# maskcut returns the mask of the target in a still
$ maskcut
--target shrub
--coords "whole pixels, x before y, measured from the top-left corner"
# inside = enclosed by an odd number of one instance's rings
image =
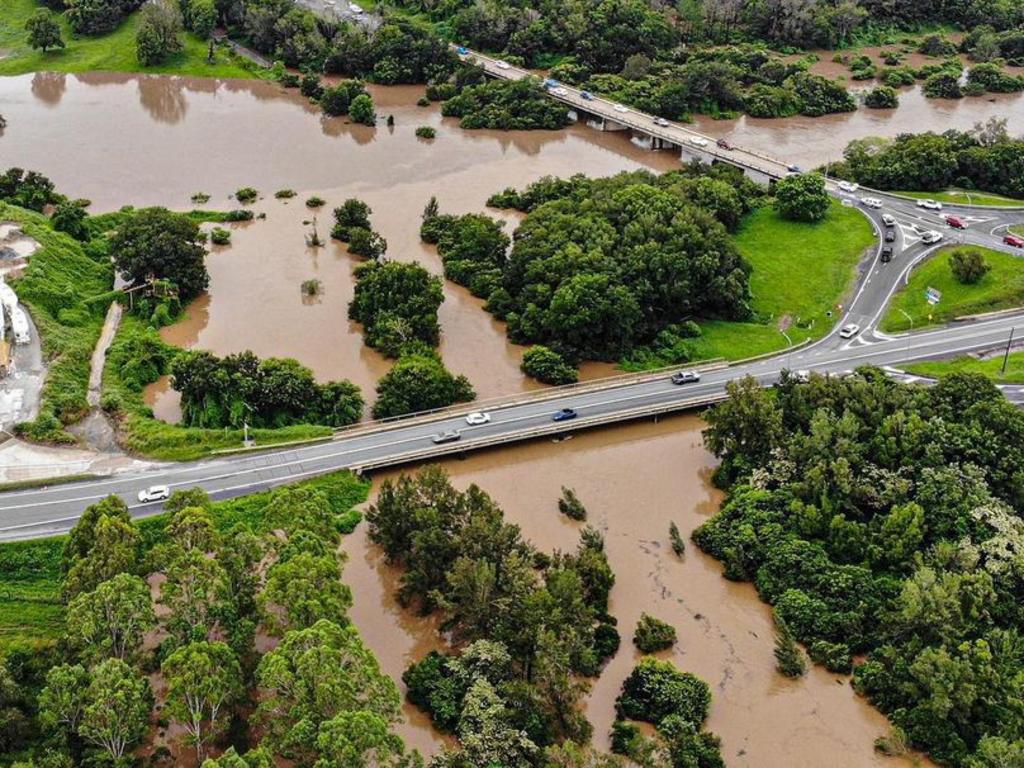
[[[670,715],[676,715],[697,726],[706,719],[711,699],[710,689],[707,684],[692,674],[680,671],[670,662],[646,657],[640,661],[623,683],[622,690],[616,701],[616,707],[620,717],[658,724]]]
[[[311,196],[305,201],[305,205],[309,208],[313,209],[321,207],[325,205],[326,201],[318,196]]]
[[[834,643],[824,640],[816,640],[809,647],[809,656],[815,662],[823,665],[830,671],[838,673],[847,674],[851,672],[853,664],[850,650],[847,645],[840,643]]]
[[[428,139],[432,139],[436,137],[436,130],[430,126],[418,126],[415,131],[415,135],[419,138]]]
[[[371,97],[367,93],[362,93],[354,98],[351,103],[348,110],[349,116],[353,122],[359,123],[371,126],[375,124],[376,119],[376,115]]]
[[[643,653],[651,653],[667,649],[675,644],[677,637],[675,627],[643,612],[636,626],[633,639],[634,645]]]
[[[562,486],[562,495],[558,502],[558,507],[560,512],[570,518],[577,521],[585,521],[587,517],[587,512],[585,507],[572,489]]]
[[[315,296],[320,294],[322,289],[322,284],[320,280],[315,278],[313,279],[309,279],[302,282],[300,287],[301,293],[305,296]]]
[[[544,383],[555,385],[561,385],[575,383],[578,379],[578,370],[564,359],[562,355],[543,345],[534,345],[524,352],[521,364],[521,370],[528,375]]]
[[[348,232],[348,249],[351,254],[372,260],[380,258],[387,250],[387,242],[381,235],[363,227],[352,227]]]
[[[892,87],[886,86],[880,86],[873,89],[866,94],[864,98],[864,102],[867,107],[877,109],[897,107],[899,102],[897,93]]]
[[[966,285],[978,283],[990,269],[981,252],[975,249],[957,249],[950,254],[948,261],[952,272],[957,281]]]
[[[424,107],[430,106],[431,102],[430,99],[425,96],[421,96],[417,101],[417,106]]]
[[[295,197],[296,193],[293,189],[285,188],[275,192],[275,198],[280,199],[289,199]]]
[[[236,209],[226,213],[222,219],[227,222],[251,221],[254,217],[252,210]]]
[[[676,523],[672,520],[669,527],[669,533],[672,550],[677,556],[682,557],[685,551],[685,544],[678,527]]]
[[[782,218],[798,221],[813,222],[823,220],[830,206],[830,199],[826,191],[823,177],[815,172],[789,176],[778,181],[775,187],[775,207]]]
[[[631,723],[620,720],[615,720],[612,726],[610,744],[612,753],[628,756],[635,753],[637,744],[642,740],[642,735],[639,727],[635,723]]]
[[[210,234],[210,240],[215,245],[229,245],[231,238],[231,233],[229,230],[219,227],[214,227]]]
[[[255,188],[249,187],[238,188],[235,194],[236,199],[241,203],[245,204],[249,204],[256,201],[258,197],[258,192]]]
[[[787,624],[777,611],[774,615],[776,630],[776,640],[774,652],[777,670],[787,677],[794,678],[802,676],[806,671],[806,663],[793,635]]]
[[[279,81],[284,88],[298,88],[300,85],[300,75],[286,71],[281,73]]]
[[[211,196],[204,192],[198,192],[192,194],[190,199],[192,203],[199,204],[204,204],[210,200]]]
[[[333,214],[335,222],[330,236],[347,243],[350,238],[350,231],[355,228],[371,229],[369,217],[373,210],[364,202],[355,198],[349,198],[340,206],[334,209]]]
[[[952,73],[947,71],[941,71],[929,76],[925,81],[922,89],[925,96],[933,98],[959,99],[964,95],[960,85],[958,75]]]

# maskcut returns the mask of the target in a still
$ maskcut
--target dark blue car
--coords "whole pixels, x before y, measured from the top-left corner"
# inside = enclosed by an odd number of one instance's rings
[[[570,408],[563,408],[558,411],[552,416],[552,420],[557,422],[570,420],[574,418],[578,415],[574,409]]]

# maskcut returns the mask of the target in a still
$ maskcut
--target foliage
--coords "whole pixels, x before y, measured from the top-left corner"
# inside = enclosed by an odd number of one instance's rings
[[[643,653],[652,653],[672,647],[676,641],[676,629],[670,624],[647,614],[643,613],[637,623],[633,638],[634,645]]]
[[[477,129],[481,128],[507,130],[550,129],[563,128],[569,124],[568,111],[564,105],[549,98],[537,80],[528,78],[517,80],[491,80],[479,85],[470,86],[457,95],[445,101],[442,106],[442,116],[460,118],[460,128]]]
[[[992,268],[987,264],[981,251],[973,248],[954,249],[949,255],[948,262],[954,276],[960,284],[970,285],[977,284]]]
[[[90,240],[90,232],[86,223],[87,215],[83,207],[73,202],[59,202],[51,216],[51,223],[55,231],[64,232],[77,240],[84,242]]]
[[[775,187],[775,208],[783,218],[798,221],[812,222],[821,221],[829,211],[830,199],[825,188],[824,178],[820,174],[808,173],[788,176],[778,181]]]
[[[673,520],[669,527],[669,534],[671,546],[673,551],[678,557],[682,557],[685,552],[685,543],[677,525]]]
[[[259,195],[258,190],[252,187],[242,187],[235,191],[235,197],[238,202],[244,204],[250,204],[256,201]]]
[[[325,204],[325,201],[321,198],[317,196],[311,196],[305,201],[305,205],[309,208],[314,209],[321,207]]]
[[[377,398],[373,407],[373,418],[390,418],[407,414],[441,408],[457,403],[468,402],[475,398],[475,393],[468,379],[463,375],[454,375],[447,370],[438,355],[429,349],[418,349],[413,344],[411,349],[404,352],[390,370],[379,381],[376,388]]]
[[[555,385],[562,385],[578,382],[578,372],[576,368],[568,363],[563,356],[551,349],[542,345],[533,345],[523,353],[521,368],[524,373],[544,383]]]
[[[205,265],[205,250],[201,244],[201,236],[197,223],[184,215],[173,213],[164,208],[148,208],[137,211],[120,226],[111,238],[110,247],[116,267],[131,285],[140,286],[151,280],[168,280],[177,287],[180,300],[186,302],[194,298],[208,286],[209,278]]]
[[[433,127],[424,125],[425,126],[420,126],[415,129],[415,134],[418,138],[427,139],[432,139],[436,137],[436,131]]]
[[[349,242],[351,230],[355,228],[371,230],[370,216],[372,209],[364,202],[355,198],[350,198],[345,200],[341,206],[334,209],[333,214],[335,223],[332,229],[332,237],[345,242]]]
[[[366,93],[362,93],[352,99],[348,113],[353,122],[364,124],[372,127],[376,121],[376,115],[371,97]]]
[[[657,725],[670,716],[677,716],[698,727],[706,719],[711,699],[710,689],[703,681],[691,674],[678,670],[671,662],[650,658],[642,658],[623,683],[622,690],[616,701],[616,709],[621,717],[649,722]]]
[[[562,491],[562,495],[558,502],[558,507],[560,512],[570,518],[577,521],[585,521],[587,517],[587,510],[576,494],[574,490],[563,486]]]
[[[319,102],[326,115],[336,116],[349,114],[354,101],[360,95],[366,94],[366,90],[361,82],[353,80],[344,80],[329,87],[323,88],[319,96]]]
[[[165,63],[168,59],[181,53],[184,49],[181,33],[183,28],[183,19],[177,2],[173,0],[153,0],[144,4],[136,37],[136,49],[139,62],[144,66]]]
[[[806,664],[801,651],[788,625],[780,614],[776,613],[774,617],[776,629],[776,638],[774,652],[777,670],[786,677],[794,678],[801,677],[806,671]]]
[[[357,387],[346,380],[318,384],[309,369],[292,359],[269,358],[262,361],[249,351],[219,358],[209,352],[189,350],[177,355],[171,365],[171,385],[182,394],[182,423],[188,426],[209,428],[226,427],[240,428],[244,422],[254,427],[274,428],[303,423],[342,426],[356,422],[362,414],[363,400]]]
[[[35,13],[25,24],[25,29],[28,34],[28,45],[34,49],[40,49],[45,53],[48,49],[65,47],[65,43],[62,37],[60,27],[50,10],[46,8],[40,8]]]
[[[867,107],[877,109],[890,109],[895,108],[899,105],[899,101],[897,93],[894,88],[885,85],[871,89],[864,97],[864,103]]]
[[[221,246],[230,244],[231,238],[231,233],[229,230],[219,227],[215,227],[211,230],[210,239],[212,244]]]
[[[0,199],[12,205],[38,212],[42,212],[45,206],[49,204],[57,204],[61,202],[61,198],[55,189],[53,182],[45,176],[35,171],[29,171],[16,167],[10,167],[0,177]]]
[[[411,263],[389,261],[364,263],[355,269],[356,283],[354,296],[349,305],[349,318],[363,324],[366,343],[390,357],[399,357],[411,342],[418,342],[433,347],[439,343],[440,333],[437,311],[444,299],[441,281],[416,262]]]
[[[142,4],[142,0],[70,0],[64,4],[66,9],[66,17],[72,29],[76,34],[85,35],[98,35],[113,31],[128,14],[139,8]]]

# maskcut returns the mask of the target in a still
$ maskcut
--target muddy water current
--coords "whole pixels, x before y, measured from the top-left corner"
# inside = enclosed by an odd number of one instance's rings
[[[885,719],[852,691],[847,679],[816,667],[796,682],[774,672],[772,616],[751,585],[726,581],[716,560],[702,554],[689,540],[689,533],[717,509],[721,496],[708,482],[715,462],[702,446],[700,418],[684,416],[580,435],[559,443],[544,441],[444,463],[456,486],[464,488],[474,481],[493,496],[528,539],[543,550],[576,548],[581,526],[558,513],[557,502],[563,484],[573,487],[589,511],[588,523],[602,531],[616,580],[610,604],[624,642],[595,683],[585,709],[595,729],[595,744],[606,747],[616,698],[623,680],[639,658],[631,642],[633,627],[643,611],[674,624],[680,638],[675,649],[658,655],[707,680],[714,694],[708,727],[723,738],[723,757],[731,768],[853,768],[903,764],[874,754],[872,741],[889,730]],[[344,572],[356,599],[351,615],[388,673],[397,678],[408,663],[441,644],[434,624],[400,609],[393,599],[396,575],[361,528],[344,543],[350,556]],[[426,739],[421,714],[404,726],[404,736],[421,749],[437,749],[440,741]],[[685,556],[677,559],[669,546],[668,527],[675,520],[687,542]]]

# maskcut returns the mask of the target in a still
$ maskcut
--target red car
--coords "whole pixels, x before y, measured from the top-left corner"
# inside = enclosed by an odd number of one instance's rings
[[[1013,235],[1006,235],[1003,239],[1003,243],[1015,247],[1020,248],[1024,248],[1024,238]]]
[[[718,147],[727,150],[732,150],[733,146],[726,139],[722,138],[718,139],[716,143]]]
[[[962,230],[967,228],[967,223],[957,217],[953,216],[947,216],[946,219],[947,225],[953,228]]]

